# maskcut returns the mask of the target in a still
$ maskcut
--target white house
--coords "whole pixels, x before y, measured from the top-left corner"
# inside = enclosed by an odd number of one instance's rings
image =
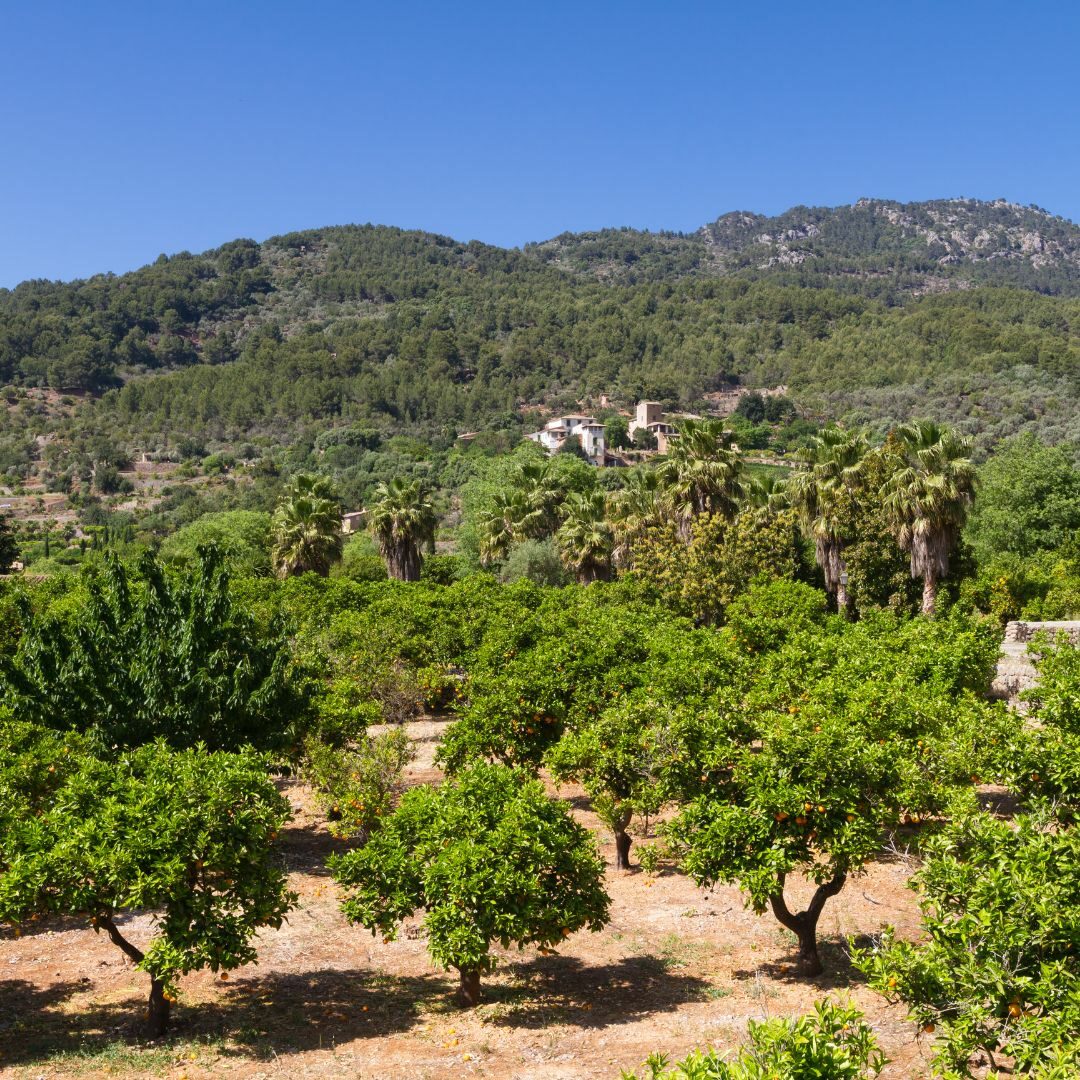
[[[524,436],[543,446],[549,454],[556,453],[570,437],[577,436],[584,453],[594,465],[601,466],[605,465],[605,426],[593,417],[580,414],[571,414],[551,420],[539,431]]]

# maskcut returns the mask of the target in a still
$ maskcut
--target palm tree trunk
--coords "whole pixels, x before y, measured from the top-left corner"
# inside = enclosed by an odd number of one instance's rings
[[[852,599],[848,591],[847,580],[847,569],[846,564],[842,558],[838,558],[839,570],[836,587],[837,610],[845,619],[852,621],[854,613]]]
[[[922,604],[921,608],[922,614],[928,617],[933,617],[935,613],[938,584],[937,576],[931,571],[928,571],[925,575],[923,581],[923,589]]]

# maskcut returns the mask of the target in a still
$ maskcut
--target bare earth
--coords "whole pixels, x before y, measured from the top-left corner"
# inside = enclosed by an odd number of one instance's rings
[[[485,1003],[470,1013],[454,1005],[455,977],[431,966],[418,916],[389,944],[344,923],[336,890],[322,863],[339,845],[328,836],[303,785],[288,780],[283,785],[297,812],[284,841],[293,886],[301,900],[283,928],[260,936],[258,963],[231,973],[226,982],[206,971],[185,978],[172,1032],[162,1043],[143,1043],[137,1034],[149,982],[105,938],[78,924],[52,923],[22,938],[0,937],[0,1075],[13,1077],[118,1076],[214,1077],[341,1077],[437,1080],[477,1077],[534,1080],[617,1080],[621,1069],[635,1069],[657,1049],[676,1059],[695,1046],[734,1047],[745,1038],[746,1020],[805,1012],[825,993],[851,999],[865,1012],[891,1062],[883,1075],[891,1080],[928,1076],[929,1047],[898,1008],[867,989],[845,959],[846,936],[872,933],[888,922],[910,937],[918,931],[915,896],[904,886],[912,868],[903,858],[877,864],[827,905],[821,926],[827,975],[811,984],[792,976],[793,940],[772,918],[747,911],[736,888],[699,889],[680,874],[609,873],[613,920],[602,933],[573,935],[555,957],[511,950],[484,984]],[[445,722],[426,720],[409,726],[420,753],[409,774],[416,782],[438,778],[430,757]],[[614,861],[613,844],[575,788],[562,788],[581,822],[597,831],[609,867]],[[128,919],[125,931],[141,943],[152,933],[149,915]]]

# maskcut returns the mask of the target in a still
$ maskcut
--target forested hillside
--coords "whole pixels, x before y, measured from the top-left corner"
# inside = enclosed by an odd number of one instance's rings
[[[567,404],[603,394],[625,404],[645,395],[682,408],[702,408],[705,393],[730,386],[786,384],[804,414],[870,422],[881,431],[915,413],[953,422],[986,445],[1026,427],[1056,443],[1080,437],[1075,405],[1080,355],[1080,228],[1036,209],[969,201],[899,204],[865,201],[835,210],[795,209],[775,219],[732,213],[690,236],[617,230],[563,237],[518,251],[386,227],[348,226],[290,234],[261,243],[239,239],[206,254],[164,256],[136,272],[69,283],[31,282],[0,292],[0,384],[6,384],[0,462],[4,470],[37,453],[27,439],[93,430],[142,449],[165,449],[182,436],[228,444],[259,436],[289,442],[300,424],[322,429],[351,421],[426,438],[480,428],[520,430],[522,405]],[[42,386],[67,396],[47,408],[25,391]]]

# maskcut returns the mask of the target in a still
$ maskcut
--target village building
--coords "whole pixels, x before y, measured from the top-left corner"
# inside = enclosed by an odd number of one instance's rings
[[[366,511],[362,510],[358,511],[348,512],[342,515],[341,532],[346,535],[351,535],[363,530]]]
[[[557,453],[570,437],[577,437],[582,450],[587,458],[596,466],[602,467],[606,464],[605,427],[593,417],[582,414],[572,414],[559,417],[550,421],[540,430],[526,435],[526,438],[539,444],[550,454]]]
[[[635,418],[628,426],[628,434],[632,440],[637,430],[646,430],[655,437],[657,450],[661,453],[666,453],[671,441],[678,434],[675,426],[663,420],[663,411],[661,403],[654,401],[642,401],[637,403]]]

